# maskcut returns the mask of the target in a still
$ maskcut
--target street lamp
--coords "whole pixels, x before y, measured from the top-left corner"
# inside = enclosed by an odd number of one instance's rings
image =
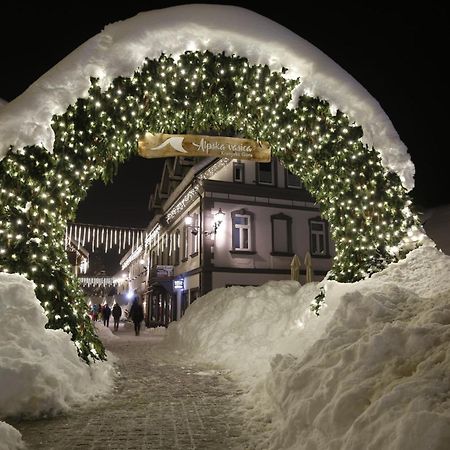
[[[225,213],[219,207],[219,211],[215,214],[214,215],[213,227],[211,231],[204,231],[203,234],[205,235],[209,235],[216,234],[218,229],[220,225],[223,221],[225,216]],[[197,225],[193,225],[193,217],[189,215],[185,217],[185,222],[186,226],[192,228],[191,232],[193,235],[197,235],[200,227]]]

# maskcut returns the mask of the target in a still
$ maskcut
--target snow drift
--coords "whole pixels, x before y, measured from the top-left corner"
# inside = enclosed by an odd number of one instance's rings
[[[113,369],[111,362],[97,362],[88,367],[78,356],[75,347],[68,334],[60,330],[44,329],[47,321],[44,311],[34,293],[34,284],[20,275],[0,273],[0,315],[2,322],[0,329],[0,419],[15,416],[33,417],[52,414],[65,410],[72,405],[84,402],[93,397],[109,391],[113,383]],[[0,442],[4,437],[0,434]]]
[[[25,449],[25,445],[22,440],[21,433],[17,430],[8,424],[0,420],[0,450],[18,450]]]
[[[447,449],[450,437],[450,258],[433,248],[425,247],[411,252],[405,260],[391,266],[370,279],[351,284],[327,282],[327,305],[318,319],[309,310],[309,303],[317,292],[315,284],[301,287],[292,282],[272,282],[257,288],[230,288],[212,292],[192,304],[181,321],[169,326],[167,344],[178,345],[198,360],[207,361],[229,368],[247,388],[247,399],[252,406],[251,417],[271,421],[267,434],[262,434],[254,447],[268,449],[379,449],[396,450]]]

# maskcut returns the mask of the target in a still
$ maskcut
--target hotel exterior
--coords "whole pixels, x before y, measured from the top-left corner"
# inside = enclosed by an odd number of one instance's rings
[[[295,254],[301,261],[300,280],[302,284],[306,281],[306,264],[310,261],[315,282],[321,280],[330,268],[334,249],[330,236],[327,222],[321,218],[318,208],[297,177],[287,171],[275,158],[266,163],[243,160],[204,158],[199,159],[178,157],[166,159],[161,180],[150,199],[149,207],[155,214],[147,228],[144,244],[128,252],[121,261],[123,281],[119,288],[119,293],[136,289],[144,301],[147,326],[165,326],[181,317],[188,306],[200,296],[214,289],[237,285],[260,285],[271,280],[290,279],[291,262]]]

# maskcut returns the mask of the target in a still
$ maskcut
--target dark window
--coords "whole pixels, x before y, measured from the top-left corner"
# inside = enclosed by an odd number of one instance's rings
[[[199,288],[194,288],[190,290],[190,302],[188,303],[192,304],[199,296]]]
[[[303,183],[301,181],[299,177],[292,173],[288,170],[285,171],[286,181],[286,187],[291,188],[296,188],[298,189],[303,187]]]
[[[239,183],[244,183],[245,181],[244,165],[245,164],[237,162],[233,163],[233,181]]]
[[[312,256],[324,256],[328,255],[328,243],[326,226],[326,222],[322,220],[310,220],[310,231],[311,253]]]
[[[194,255],[198,253],[198,242],[199,234],[197,233],[193,234],[191,231],[191,255]],[[198,230],[199,223],[199,215],[196,213],[192,214],[193,220],[192,226],[193,226],[192,230]]]
[[[188,306],[188,292],[189,291],[185,290],[181,293],[181,307],[180,316],[181,318],[184,314]]]
[[[183,228],[182,245],[182,257],[183,259],[187,259],[188,258],[189,250],[189,235],[190,235],[189,231],[189,227],[186,225],[185,224]]]
[[[273,160],[272,162],[266,163],[257,163],[257,181],[259,184],[274,185],[275,183],[274,171],[274,167]]]
[[[271,216],[272,228],[272,253],[277,254],[292,254],[292,219],[291,217],[281,213],[276,215]]]
[[[180,231],[177,229],[175,234],[174,237],[175,242],[174,243],[174,265],[178,265],[180,262]]]

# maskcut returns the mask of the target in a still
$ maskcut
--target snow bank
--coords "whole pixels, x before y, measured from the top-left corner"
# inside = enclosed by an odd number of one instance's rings
[[[25,448],[25,444],[22,440],[21,433],[17,430],[8,424],[0,420],[0,450],[20,450]]]
[[[255,447],[263,449],[352,450],[368,449],[399,450],[446,450],[450,441],[450,258],[433,248],[425,247],[411,252],[406,259],[369,279],[351,284],[327,282],[327,307],[317,319],[307,309],[316,292],[316,286],[308,285],[301,287],[292,282],[273,282],[257,288],[231,288],[218,290],[196,300],[179,323],[169,326],[167,344],[180,346],[198,360],[219,364],[233,371],[247,388],[247,399],[253,407],[248,410],[253,419],[271,422]]]
[[[112,341],[119,339],[112,331],[111,329],[105,326],[101,323],[99,322],[95,322],[94,325],[97,334],[101,341],[104,343]]]
[[[0,418],[15,416],[35,417],[41,415],[53,414],[67,409],[72,405],[87,401],[94,396],[101,395],[109,391],[113,383],[113,370],[111,362],[97,362],[88,367],[77,355],[76,349],[68,334],[60,330],[44,329],[47,320],[44,311],[34,293],[34,284],[20,275],[0,273],[0,315],[2,322],[0,329]]]
[[[333,312],[333,307],[325,308],[320,321],[309,309],[310,300],[318,293],[316,283],[309,284],[302,288],[294,281],[273,281],[258,287],[243,287],[237,286],[215,290],[204,296],[190,306],[181,321],[170,324],[167,333],[166,343],[175,347],[182,346],[184,352],[195,355],[197,359],[222,365],[251,377],[258,377],[270,368],[270,359],[278,353],[290,349],[298,349],[301,339],[301,349],[305,350],[320,335]]]
[[[363,140],[369,148],[373,146],[380,152],[383,164],[387,169],[398,173],[406,189],[411,190],[414,185],[414,167],[406,150],[390,120],[379,104],[357,81],[326,55],[308,42],[284,27],[254,12],[233,6],[197,4],[180,6],[141,13],[132,18],[109,25],[103,31],[89,40],[65,58],[32,85],[20,96],[0,110],[0,160],[11,145],[17,148],[35,144],[42,145],[49,150],[53,149],[54,137],[50,124],[53,115],[62,113],[79,98],[86,98],[91,77],[98,78],[101,88],[106,88],[115,77],[132,75],[146,57],[158,58],[162,52],[176,56],[188,51],[207,50],[217,53],[236,54],[247,58],[253,64],[266,64],[273,70],[288,68],[287,77],[294,78],[300,77],[302,81],[296,90],[294,97],[301,95],[317,96],[328,101],[333,109],[341,110],[362,127],[364,133]]]

